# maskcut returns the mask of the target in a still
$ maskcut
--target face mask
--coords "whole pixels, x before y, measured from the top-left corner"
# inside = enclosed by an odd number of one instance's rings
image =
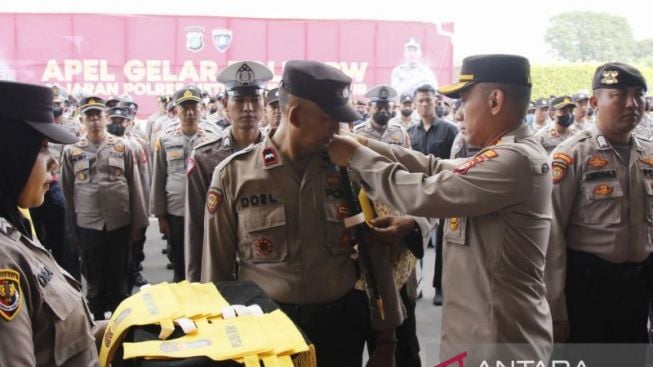
[[[443,106],[437,106],[435,109],[436,116],[439,118],[443,117],[445,114],[445,107]]]
[[[367,113],[363,112],[362,113],[358,113],[362,116],[362,120],[367,120],[369,116]]]
[[[63,113],[64,112],[62,107],[55,107],[57,106],[53,107],[53,115],[54,117],[58,117],[62,115]]]
[[[375,122],[381,125],[386,125],[390,119],[390,115],[387,111],[384,111],[380,112],[374,113],[373,117],[372,117]]]
[[[215,114],[217,111],[218,110],[216,106],[215,108],[211,108],[209,111],[210,114]]]
[[[557,116],[557,123],[562,126],[567,127],[573,122],[573,116],[571,113],[567,113],[567,114],[561,116]]]
[[[526,122],[528,125],[532,125],[534,123],[535,119],[535,118],[534,114],[527,114],[526,117]]]
[[[413,111],[412,109],[402,109],[401,112],[402,116],[407,117],[411,115]]]
[[[124,126],[117,124],[110,124],[108,125],[107,126],[107,131],[111,134],[119,137],[124,135],[126,129]]]

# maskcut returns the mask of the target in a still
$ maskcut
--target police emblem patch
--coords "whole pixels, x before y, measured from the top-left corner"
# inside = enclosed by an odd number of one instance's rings
[[[610,85],[617,84],[618,82],[618,78],[619,72],[616,70],[609,71],[607,70],[602,72],[601,77],[602,77],[600,81],[603,84]]]
[[[125,151],[125,146],[122,144],[116,144],[114,147],[114,151],[118,152],[120,153]]]
[[[242,63],[244,64],[236,71],[236,78],[239,83],[243,86],[247,86],[253,83],[256,79],[255,74],[251,68],[246,63]]]
[[[0,269],[0,316],[8,321],[12,320],[18,313],[22,304],[22,293],[20,285],[20,274],[14,270],[8,269]]]
[[[459,219],[457,218],[450,218],[449,221],[449,229],[452,231],[457,231],[459,227]]]
[[[594,193],[597,195],[601,196],[605,196],[609,195],[614,191],[613,187],[605,184],[603,184],[596,186],[594,189]]]
[[[390,94],[389,90],[385,87],[383,87],[379,90],[378,94],[379,98],[384,99],[388,99]]]
[[[212,214],[215,213],[218,208],[222,205],[223,199],[223,193],[220,189],[211,187],[207,194],[207,199],[206,201],[207,205],[207,209],[211,215]]]
[[[644,158],[640,158],[640,161],[645,164],[649,165],[653,165],[653,157],[642,157]]]
[[[467,173],[470,169],[480,163],[499,156],[497,152],[493,150],[488,150],[479,154],[466,162],[462,165],[454,168],[453,172],[459,174],[463,174]]]
[[[190,26],[185,28],[186,36],[186,49],[192,52],[198,52],[202,50],[204,45],[203,39],[204,33],[204,28],[197,26]]]
[[[230,47],[233,38],[233,34],[231,30],[223,29],[212,29],[212,40],[214,45],[219,52],[224,53]]]
[[[265,167],[276,164],[278,163],[278,159],[277,154],[275,150],[271,148],[267,148],[262,151],[264,163]]]
[[[601,168],[607,165],[608,161],[605,159],[599,156],[593,156],[588,159],[587,163],[590,167],[595,168]]]
[[[560,162],[555,161],[551,163],[552,169],[552,174],[553,182],[554,184],[558,184],[560,182],[565,178],[568,166]]]
[[[573,164],[574,160],[572,157],[565,153],[561,153],[559,152],[553,154],[553,160],[557,160],[562,161],[565,165],[569,166],[569,165]]]
[[[272,253],[273,249],[272,243],[269,239],[265,238],[258,238],[254,243],[254,250],[256,255],[259,256],[268,256]]]

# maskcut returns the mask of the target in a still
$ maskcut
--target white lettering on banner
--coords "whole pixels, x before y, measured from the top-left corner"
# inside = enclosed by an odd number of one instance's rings
[[[216,76],[222,70],[215,61],[207,60],[201,60],[197,62],[185,59],[181,65],[171,65],[170,60],[148,60],[132,59],[128,60],[122,65],[109,65],[109,61],[102,59],[66,59],[62,61],[50,59],[45,66],[41,79],[43,83],[65,83],[68,92],[82,89],[92,94],[105,95],[132,94],[137,95],[152,95],[171,94],[188,84],[194,84],[212,94],[216,94],[224,89],[223,85],[216,82]],[[353,95],[364,95],[367,91],[367,86],[364,82],[368,66],[368,62],[326,62],[353,78],[352,89]],[[286,61],[280,62],[269,60],[265,63],[274,73],[278,65],[284,66]],[[278,84],[281,78],[282,67],[267,86],[271,88]],[[121,72],[123,76],[112,74],[110,70]],[[116,82],[122,78],[123,82]],[[227,63],[232,64],[234,60]]]

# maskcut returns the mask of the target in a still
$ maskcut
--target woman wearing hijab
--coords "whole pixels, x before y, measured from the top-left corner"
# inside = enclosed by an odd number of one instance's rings
[[[47,143],[71,144],[77,140],[75,136],[53,123],[51,88],[11,82],[0,82],[0,208],[0,337],[0,366],[97,366],[97,351],[91,330],[93,325],[81,292],[81,285],[58,265],[49,252],[33,237],[29,222],[20,214],[19,207],[28,208],[41,206],[52,179],[47,168],[51,159]]]

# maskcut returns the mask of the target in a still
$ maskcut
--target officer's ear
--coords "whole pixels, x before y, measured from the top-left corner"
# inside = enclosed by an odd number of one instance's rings
[[[590,97],[589,101],[589,105],[596,111],[598,111],[598,100],[597,91],[595,91],[595,93]],[[600,89],[599,91],[598,89],[598,93],[601,93]]]
[[[505,103],[505,94],[502,90],[498,89],[493,89],[488,96],[488,102],[490,109],[491,114],[496,115],[503,110],[503,107]]]
[[[287,107],[288,111],[287,113],[288,117],[288,120],[293,126],[298,127],[300,126],[301,116],[301,104],[297,103],[290,103]]]
[[[227,110],[227,105],[229,97],[226,93],[225,95],[220,101],[223,107],[223,110]]]

